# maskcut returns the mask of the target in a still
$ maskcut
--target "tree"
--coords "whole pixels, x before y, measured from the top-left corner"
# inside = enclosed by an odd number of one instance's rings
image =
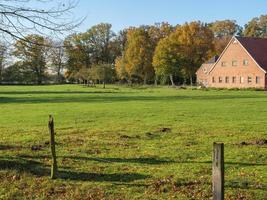
[[[68,69],[67,75],[70,77],[74,77],[76,73],[83,68],[90,69],[93,65],[104,64],[114,64],[116,58],[120,53],[120,49],[119,45],[116,41],[114,32],[111,29],[111,25],[102,23],[94,26],[84,33],[76,34],[67,37],[64,43],[66,47],[67,61],[67,71]]]
[[[165,38],[161,40],[160,41],[157,46],[155,52],[153,59],[153,66],[157,75],[160,76],[168,76],[170,79],[172,86],[175,86],[174,79],[173,81],[173,76],[179,73],[180,67],[180,62],[181,58],[180,51],[180,44],[175,40],[172,39],[175,38],[175,32],[168,37]]]
[[[2,1],[0,5],[0,15],[1,19],[0,26],[0,31],[1,37],[6,39],[10,38],[27,42],[34,42],[29,40],[30,38],[26,36],[38,33],[42,35],[55,35],[62,32],[72,30],[80,24],[84,19],[73,19],[71,12],[77,3],[74,1],[63,1],[53,0],[47,1],[39,0],[35,0],[34,5],[32,0],[9,0],[7,1]]]
[[[125,57],[123,56],[119,56],[121,57],[117,57],[115,61],[115,70],[117,75],[120,80],[128,81],[129,79],[128,72],[127,74],[125,63]]]
[[[89,75],[91,79],[96,80],[97,80],[103,83],[103,88],[105,88],[107,82],[111,82],[114,79],[115,75],[115,71],[112,65],[108,64],[101,64],[97,65],[94,65],[89,71],[90,75]]]
[[[5,66],[7,54],[7,47],[5,43],[0,43],[0,84],[1,84],[3,77],[4,66]]]
[[[187,23],[182,26],[177,27],[175,31],[166,38],[160,41],[157,47],[153,60],[153,65],[157,74],[162,75],[169,76],[173,86],[174,85],[173,74],[178,73],[183,73],[185,79],[189,78],[191,85],[193,84],[193,80],[196,71],[203,62],[210,56],[213,49],[213,34],[211,30],[205,25],[199,22],[193,22],[189,24]]]
[[[127,73],[128,73],[131,80],[135,77],[139,78],[139,79],[143,80],[144,84],[146,84],[148,80],[152,79],[154,76],[154,71],[152,65],[153,49],[148,32],[143,28],[141,27],[139,28],[133,28],[129,30],[128,29],[127,38],[127,42],[124,57],[125,55],[125,65]]]
[[[161,39],[165,38],[171,34],[174,29],[170,24],[163,22],[161,23],[157,23],[154,25],[148,27],[148,33],[154,48],[154,51],[158,43]]]
[[[177,28],[175,36],[178,36],[174,39],[178,41],[182,47],[181,51],[182,57],[182,65],[184,74],[189,78],[191,86],[193,84],[193,80],[195,76],[195,73],[199,66],[209,58],[214,50],[214,46],[213,42],[214,38],[213,32],[208,28],[208,26],[200,22],[190,22],[192,23],[187,23],[181,27]]]
[[[66,55],[66,65],[67,71],[65,75],[66,79],[75,79],[77,73],[83,68],[89,68],[90,64],[90,56],[92,52],[90,45],[85,42],[87,41],[82,41],[82,34],[72,34],[67,37],[64,42],[65,49]]]
[[[21,60],[23,64],[22,65],[27,67],[32,73],[35,78],[37,84],[42,84],[45,75],[46,67],[46,57],[48,50],[47,45],[48,47],[47,42],[45,38],[39,35],[30,35],[24,38],[27,38],[25,39],[33,42],[29,43],[28,43],[24,41],[24,39],[19,40],[15,43],[14,47],[15,49],[13,53],[17,58]]]
[[[14,83],[18,83],[31,84],[35,82],[35,78],[32,72],[25,63],[21,61],[17,61],[8,67],[3,71],[3,81],[5,82]]]
[[[223,20],[221,21],[216,21],[212,23],[209,24],[210,29],[213,31],[215,37],[214,40],[214,54],[218,55],[221,54],[224,49],[234,35],[242,35],[242,27],[237,24],[235,20]]]
[[[267,38],[267,15],[263,15],[258,18],[254,18],[245,25],[244,34],[244,36],[249,37],[256,37]]]
[[[57,73],[57,82],[60,83],[61,83],[63,79],[62,74],[63,68],[64,70],[65,62],[65,57],[64,46],[62,41],[55,41],[51,40],[50,42],[51,46],[49,53],[49,58],[51,65],[52,70]]]
[[[91,46],[93,47],[92,62],[92,63],[96,64],[103,63],[114,63],[114,61],[116,57],[111,50],[112,48],[112,41],[115,37],[115,33],[111,30],[112,24],[101,23],[100,24],[93,26],[88,32],[88,37],[87,39],[91,40]]]
[[[216,21],[212,23],[209,24],[210,29],[213,31],[214,35],[216,38],[231,37],[235,35],[241,35],[242,31],[242,27],[237,24],[235,20],[223,20],[221,21]]]

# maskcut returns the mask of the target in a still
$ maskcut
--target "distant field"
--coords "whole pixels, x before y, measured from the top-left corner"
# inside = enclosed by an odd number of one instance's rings
[[[212,145],[213,141],[221,141],[225,143],[226,181],[226,199],[266,199],[267,173],[267,145],[262,143],[267,137],[267,91],[228,91],[181,90],[170,88],[132,88],[113,86],[107,86],[107,89],[97,88],[91,88],[75,85],[64,85],[60,86],[0,86],[0,199],[143,199],[211,199],[211,167]],[[49,114],[53,114],[55,122],[58,162],[61,176],[56,180],[50,180],[49,176],[50,164],[50,152],[49,145],[45,144],[49,139],[47,124]],[[40,145],[37,150],[31,150],[32,145]]]

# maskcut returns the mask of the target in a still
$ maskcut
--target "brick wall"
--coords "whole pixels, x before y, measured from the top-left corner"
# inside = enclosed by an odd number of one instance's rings
[[[210,71],[208,81],[208,87],[227,88],[265,88],[265,72],[259,68],[252,58],[249,55],[243,47],[233,38],[230,44],[222,56],[214,67],[212,71]],[[244,65],[244,62],[247,62],[246,65]]]

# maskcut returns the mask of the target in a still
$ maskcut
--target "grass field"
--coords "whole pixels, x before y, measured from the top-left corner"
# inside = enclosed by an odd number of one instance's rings
[[[195,90],[181,90],[170,88],[133,88],[110,86],[106,89],[98,88],[91,88],[75,85],[63,85],[59,86],[0,86],[0,199],[135,199],[211,199],[211,170],[212,148],[213,141],[225,142],[225,159],[226,199],[266,199],[267,173],[267,145],[261,141],[267,138],[267,92],[263,91]],[[49,134],[47,124],[49,114],[53,114],[55,121],[58,163],[60,172],[58,180],[49,180],[50,164]],[[33,145],[38,146],[37,150],[32,150]]]

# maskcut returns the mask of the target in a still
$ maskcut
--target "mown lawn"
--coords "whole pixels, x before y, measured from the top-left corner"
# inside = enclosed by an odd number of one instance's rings
[[[0,199],[156,199],[211,199],[211,172],[212,144],[216,141],[225,143],[225,157],[226,199],[266,199],[267,193],[267,145],[263,143],[267,136],[267,92],[263,91],[191,90],[181,90],[170,88],[131,88],[115,86],[110,86],[106,89],[98,88],[89,88],[77,85],[63,85],[59,86],[0,86]],[[58,162],[60,172],[58,180],[50,180],[50,160],[49,137],[47,123],[49,113],[54,116],[55,122]],[[37,150],[31,150],[37,145]]]

